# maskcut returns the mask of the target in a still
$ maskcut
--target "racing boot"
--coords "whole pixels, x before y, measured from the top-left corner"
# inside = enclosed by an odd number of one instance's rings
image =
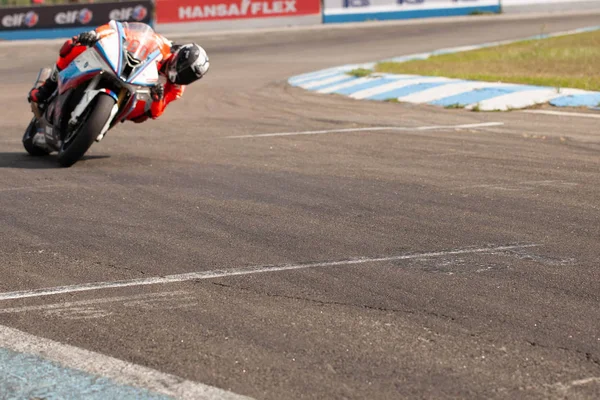
[[[56,89],[58,85],[57,81],[58,75],[58,70],[57,66],[55,66],[50,76],[40,87],[34,88],[29,92],[28,101],[36,103],[41,105],[45,104],[52,95]]]
[[[45,135],[43,130],[38,128],[36,133],[33,137],[32,140],[32,144],[48,153],[52,151],[48,145],[46,140]]]

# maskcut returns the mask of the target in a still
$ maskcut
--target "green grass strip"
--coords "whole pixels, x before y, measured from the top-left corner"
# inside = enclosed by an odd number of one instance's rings
[[[363,77],[365,77],[370,75],[374,72],[372,70],[361,68],[357,68],[347,72],[347,74],[358,78]]]
[[[376,65],[375,72],[403,74],[412,74],[494,82],[502,82],[546,86],[560,88],[576,88],[595,91],[600,91],[600,31],[592,32],[540,40],[533,40],[472,51],[433,56],[425,60],[418,60],[401,63],[391,62],[382,62]]]

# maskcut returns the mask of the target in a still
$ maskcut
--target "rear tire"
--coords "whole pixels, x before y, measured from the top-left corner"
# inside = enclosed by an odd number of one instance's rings
[[[106,124],[110,116],[112,109],[116,102],[110,95],[103,93],[99,93],[85,112],[85,119],[70,139],[62,144],[61,148],[58,155],[58,162],[63,167],[70,167],[80,159],[87,152]]]
[[[33,138],[37,132],[37,119],[34,117],[31,121],[24,134],[22,141],[24,147],[29,154],[36,157],[46,156],[50,153],[48,150],[38,147],[33,144]]]

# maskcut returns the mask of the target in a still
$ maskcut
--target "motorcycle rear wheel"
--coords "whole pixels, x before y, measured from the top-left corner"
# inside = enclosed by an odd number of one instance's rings
[[[33,144],[33,138],[37,132],[37,128],[36,123],[37,121],[35,117],[34,117],[27,128],[22,139],[23,145],[26,151],[32,156],[39,157],[48,155],[49,151],[45,149],[38,147]]]
[[[76,163],[87,152],[106,124],[110,116],[112,109],[116,102],[109,94],[99,93],[93,101],[88,107],[83,116],[83,121],[68,138],[64,141],[58,154],[58,162],[63,167],[69,167]]]

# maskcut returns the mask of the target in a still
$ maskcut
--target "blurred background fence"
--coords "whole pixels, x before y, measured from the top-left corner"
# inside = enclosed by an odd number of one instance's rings
[[[600,6],[600,0],[0,0],[0,40],[35,39],[68,37],[80,31],[106,23],[111,19],[149,23],[162,33],[182,32],[187,33],[202,30],[227,30],[335,23],[439,17],[509,12],[514,10],[543,11],[551,9],[566,11]]]
[[[19,6],[44,5],[72,4],[80,3],[78,4],[88,3],[92,3],[113,2],[126,1],[124,0],[0,0],[0,6]]]

